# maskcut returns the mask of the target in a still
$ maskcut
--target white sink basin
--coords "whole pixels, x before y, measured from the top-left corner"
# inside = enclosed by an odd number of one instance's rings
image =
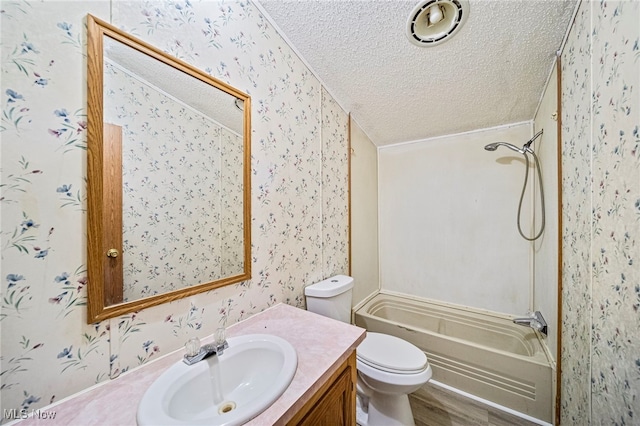
[[[213,356],[190,366],[180,361],[165,371],[146,391],[138,407],[137,418],[138,425],[235,425],[244,423],[264,411],[286,390],[294,376],[297,366],[297,356],[294,348],[285,340],[276,336],[264,334],[255,334],[228,338],[229,347],[218,357]]]

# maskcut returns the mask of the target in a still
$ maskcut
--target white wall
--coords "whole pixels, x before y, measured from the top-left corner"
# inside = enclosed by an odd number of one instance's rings
[[[534,309],[540,311],[546,320],[548,327],[548,336],[545,341],[552,355],[556,360],[557,342],[558,264],[558,153],[557,122],[552,116],[557,110],[557,73],[554,62],[554,68],[546,88],[533,124],[536,131],[544,130],[543,135],[534,142],[533,147],[540,161],[545,203],[545,229],[543,235],[534,242]],[[535,184],[536,188],[534,192],[536,199],[535,229],[538,230],[541,225],[540,200],[539,184],[536,176]]]
[[[354,278],[353,305],[356,305],[378,290],[379,286],[378,237],[378,186],[377,149],[356,122],[352,120],[351,125],[351,212],[351,273]]]
[[[508,314],[523,314],[530,308],[531,244],[519,236],[516,225],[517,208],[523,181],[524,167],[523,156],[505,148],[490,153],[482,148],[488,143],[502,141],[520,146],[531,137],[531,122],[379,148],[380,256],[382,289]],[[530,196],[525,196],[522,224],[530,223]]]

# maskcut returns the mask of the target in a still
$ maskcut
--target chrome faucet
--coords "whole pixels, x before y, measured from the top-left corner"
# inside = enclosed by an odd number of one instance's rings
[[[225,338],[225,328],[218,328],[215,333],[214,342],[203,346],[200,345],[200,340],[196,337],[191,338],[185,345],[186,352],[183,358],[183,362],[188,365],[192,365],[209,357],[222,355],[225,349],[229,347],[228,343]]]
[[[547,336],[547,324],[542,315],[539,311],[536,311],[532,313],[531,312],[529,317],[516,318],[512,320],[514,323],[519,325],[528,326],[540,332],[545,336]]]

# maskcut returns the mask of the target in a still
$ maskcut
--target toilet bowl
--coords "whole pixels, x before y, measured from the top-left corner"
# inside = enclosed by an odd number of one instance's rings
[[[382,425],[414,425],[411,408],[409,403],[408,394],[417,390],[425,384],[432,377],[432,370],[423,351],[408,342],[396,337],[379,333],[368,332],[366,339],[358,346],[356,355],[360,393],[367,397],[360,398],[361,410],[357,410],[359,415],[358,422],[361,426]],[[364,407],[365,402],[369,403]]]
[[[356,349],[356,362],[358,374],[357,393],[357,423],[362,426],[376,426],[415,425],[407,394],[415,391],[425,384],[432,377],[432,370],[423,351],[412,344],[400,338],[380,333],[368,332],[364,340]],[[353,278],[341,274],[305,288],[307,310],[345,322],[350,319]]]

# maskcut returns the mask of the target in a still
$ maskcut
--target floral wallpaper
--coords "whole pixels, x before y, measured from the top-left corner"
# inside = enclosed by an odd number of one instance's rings
[[[582,2],[563,55],[563,285],[562,424],[600,424],[623,425],[637,424],[640,411],[640,271],[637,265],[640,255],[640,78],[640,3],[627,1],[607,2]]]
[[[592,364],[591,383],[593,423],[621,425],[639,423],[640,414],[640,301],[640,227],[640,2],[601,2],[593,4],[592,59],[594,77],[591,96],[593,105],[591,135],[593,145],[592,158],[593,205],[592,242],[593,279],[592,298]]]
[[[349,214],[348,206],[349,174],[348,157],[349,153],[348,140],[343,137],[348,133],[347,125],[348,117],[340,107],[324,89],[322,95],[322,113],[323,163],[328,166],[323,168],[323,191],[322,195],[323,199],[323,246],[329,248],[324,259],[324,271],[335,271],[335,273],[328,273],[329,276],[336,275],[340,271],[349,271],[348,236]],[[340,203],[336,200],[344,200]]]
[[[591,142],[589,136],[591,107],[588,86],[591,77],[590,58],[590,9],[582,6],[577,16],[561,58],[562,74],[562,199],[563,205],[562,230],[563,246],[562,261],[563,303],[561,368],[563,372],[561,383],[562,424],[588,424],[589,406],[590,343],[588,338],[590,331],[590,317],[582,314],[589,311],[591,304],[589,284],[591,271],[590,234],[591,219],[590,163]]]
[[[209,336],[218,327],[236,322],[279,302],[304,307],[303,287],[335,273],[347,273],[347,116],[250,1],[245,1],[172,0],[161,2],[140,1],[2,2],[2,128],[1,214],[2,250],[0,396],[2,409],[36,409],[108,379],[181,347],[190,336]],[[94,14],[244,91],[252,96],[252,280],[95,324],[86,325],[86,28],[86,13]],[[226,207],[220,221],[227,223],[237,211]],[[222,166],[223,179],[238,180]],[[238,206],[232,199],[226,201],[228,207]]]
[[[221,249],[221,276],[229,276],[241,273],[244,269],[244,249],[243,238],[244,226],[243,217],[244,213],[243,200],[243,177],[242,169],[238,165],[243,164],[244,146],[242,136],[230,130],[221,129],[221,177],[220,186],[224,189],[218,201],[221,205],[220,229]]]

